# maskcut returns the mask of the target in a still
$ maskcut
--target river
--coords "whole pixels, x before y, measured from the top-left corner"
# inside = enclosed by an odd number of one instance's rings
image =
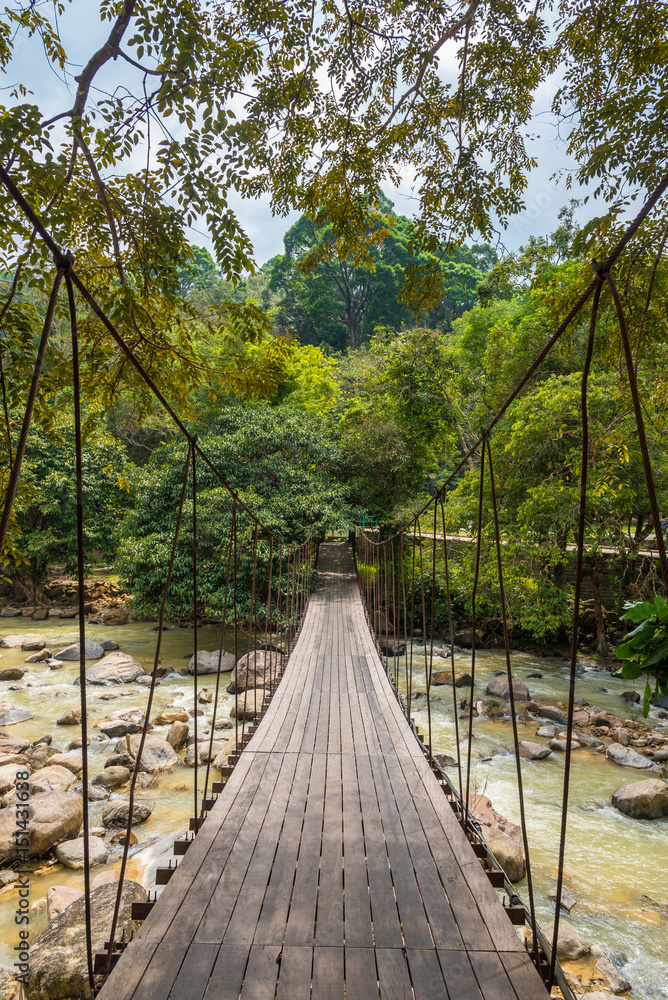
[[[600,755],[581,748],[573,754],[564,890],[577,901],[569,920],[588,944],[597,943],[613,957],[632,986],[636,1000],[666,1000],[668,996],[668,819],[641,821],[628,819],[610,806],[611,793],[619,786],[646,777],[639,772],[613,764]],[[530,849],[538,918],[544,924],[553,918],[554,908],[547,897],[555,888],[564,758],[556,753],[543,761],[522,761]],[[41,664],[31,664],[21,682],[0,682],[0,700],[31,711],[33,719],[10,727],[7,731],[32,740],[51,733],[54,745],[64,750],[79,733],[78,727],[58,727],[55,720],[78,702],[79,690],[71,683],[78,674],[78,663],[69,662],[56,672]],[[497,810],[519,824],[519,810],[514,757],[506,752],[513,746],[510,720],[477,720],[474,724],[472,787],[489,797]],[[185,825],[192,812],[192,769],[179,765],[138,791],[138,797],[154,810],[147,821],[133,830],[142,844]],[[111,688],[88,686],[91,778],[101,769],[117,740],[104,739],[93,727],[115,709],[146,706],[147,688],[134,684]],[[542,701],[564,700],[568,686],[568,664],[562,660],[514,653],[513,670],[526,681],[532,697]],[[640,718],[640,711],[620,697],[630,684],[597,669],[579,674],[576,695],[623,718]],[[157,634],[151,624],[138,622],[117,627],[88,626],[87,637],[97,641],[112,638],[151,671]],[[78,640],[78,623],[55,619],[39,622],[16,618],[3,620],[3,633],[41,635],[55,648]],[[452,701],[449,687],[432,688],[433,751],[456,755]],[[192,679],[173,674],[162,678],[156,691],[152,717],[166,707],[192,707]],[[162,667],[182,669],[192,652],[193,630],[173,627],[163,633]],[[17,932],[13,922],[16,890],[0,891],[0,963],[9,964]],[[44,897],[51,884],[82,886],[83,875],[56,865],[31,880],[32,902]],[[482,696],[493,673],[506,667],[501,653],[485,649],[477,654],[476,697]],[[0,667],[23,664],[28,653],[3,648]],[[201,628],[200,648],[216,649],[219,629]],[[234,698],[224,694],[217,713],[219,719],[227,718]],[[34,913],[30,931],[33,937],[45,927],[46,915]],[[103,803],[90,803],[91,826],[99,825]],[[426,706],[412,712],[423,733],[427,730]],[[424,671],[415,668],[413,690],[424,690]],[[199,725],[207,732],[212,706],[204,705]],[[470,668],[470,653],[456,655],[457,670]],[[520,727],[520,739],[534,739],[536,725]],[[201,677],[200,686],[214,687],[215,676]],[[653,725],[668,733],[668,722],[652,719]],[[434,661],[434,669],[447,669],[447,661]],[[110,691],[119,697],[109,701],[99,699]],[[117,856],[110,856],[108,867],[118,867]],[[518,889],[526,900],[526,885],[520,882]],[[469,689],[458,689],[460,699],[466,697]],[[154,732],[166,736],[167,727]],[[7,690],[18,683],[22,690]]]

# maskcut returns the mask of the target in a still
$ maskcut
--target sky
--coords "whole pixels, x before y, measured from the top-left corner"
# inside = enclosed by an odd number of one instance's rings
[[[537,159],[538,165],[530,175],[524,198],[526,206],[523,212],[511,220],[509,227],[502,233],[500,249],[516,250],[532,235],[544,235],[556,229],[559,211],[574,198],[582,198],[586,192],[576,183],[568,190],[564,178],[575,168],[549,109],[558,80],[552,79],[543,84],[536,95],[535,112],[532,130],[536,137],[528,143],[529,153]],[[54,114],[70,106],[74,87],[72,77],[108,35],[109,22],[100,22],[99,4],[88,0],[71,0],[59,24],[62,40],[71,60],[69,83],[63,81],[62,73],[49,66],[39,41],[21,36],[16,39],[15,54],[2,87],[6,94],[20,80],[28,85],[45,114]],[[273,217],[268,197],[253,201],[245,200],[233,195],[230,204],[254,245],[256,263],[260,265],[283,250],[283,235],[298,216],[294,212],[285,217]],[[406,175],[398,189],[386,184],[383,191],[394,201],[396,213],[411,217],[418,204],[411,189],[411,177]],[[119,72],[134,74],[132,68],[120,62],[110,62],[99,78],[101,87],[118,81]],[[443,76],[456,78],[457,68],[454,49],[442,52],[441,64]],[[211,242],[205,229],[195,226],[190,233],[191,242],[210,248]],[[582,220],[605,209],[590,202],[581,213]],[[143,166],[145,154],[138,148],[136,167]]]

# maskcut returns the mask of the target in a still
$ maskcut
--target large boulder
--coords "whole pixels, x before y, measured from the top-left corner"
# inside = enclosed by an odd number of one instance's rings
[[[536,713],[539,717],[547,719],[557,723],[562,726],[567,726],[567,718],[563,711],[556,706],[549,706],[540,706]]]
[[[9,702],[2,702],[0,705],[0,726],[8,726],[17,724],[29,720],[33,718],[32,714],[28,710],[21,708],[16,708]]]
[[[106,655],[96,663],[86,669],[86,681],[91,684],[98,685],[110,685],[134,682],[146,673],[144,669],[136,659],[128,654],[120,651],[114,651]]]
[[[76,775],[83,769],[83,760],[82,755],[74,753],[56,753],[49,759],[49,764],[53,766],[58,765],[69,770]]]
[[[475,795],[471,803],[471,809],[475,818],[481,825],[484,838],[497,860],[504,870],[509,880],[514,883],[521,881],[526,872],[521,827],[517,826],[495,811],[490,800],[482,795]]]
[[[88,992],[88,980],[86,942],[85,901],[83,896],[75,900],[51,920],[46,929],[35,941],[30,950],[29,979],[27,990],[27,1000],[69,1000]],[[110,933],[117,892],[117,884],[104,884],[91,891],[92,952],[102,951]],[[136,882],[124,880],[115,939],[128,938],[134,927],[131,918],[131,908],[134,901],[146,899],[146,890]]]
[[[56,724],[61,726],[80,725],[82,716],[81,708],[79,707],[69,709],[57,719]]]
[[[93,779],[92,784],[106,789],[113,790],[120,787],[128,782],[131,777],[131,772],[127,767],[121,766],[111,766],[105,768]]]
[[[97,724],[97,728],[108,738],[116,738],[124,736],[128,734],[134,734],[140,732],[142,727],[137,723],[125,721],[121,719],[106,719]]]
[[[240,720],[244,719],[249,720],[253,720],[261,712],[266,692],[264,688],[252,688],[238,693],[236,698],[230,709],[230,718]]]
[[[8,648],[21,649],[25,641],[26,642],[35,641],[42,641],[42,647],[46,645],[46,641],[41,637],[36,636],[32,637],[19,634],[9,634],[0,639],[0,648]]]
[[[0,796],[3,796],[13,788],[17,779],[17,774],[24,774],[31,771],[29,765],[18,762],[0,766]]]
[[[130,808],[129,800],[116,799],[107,803],[104,808],[102,814],[102,822],[105,827],[110,828],[123,828],[127,827]],[[132,826],[138,825],[146,821],[150,816],[152,812],[151,808],[145,804],[140,802],[134,802],[132,812]]]
[[[552,751],[548,747],[543,744],[537,744],[530,741],[521,741],[519,744],[519,754],[521,758],[528,760],[539,760],[544,759],[551,755]]]
[[[634,782],[618,788],[612,795],[612,805],[622,813],[632,818],[641,819],[653,819],[668,815],[668,782],[658,779],[649,779],[641,781]]]
[[[84,895],[83,891],[74,887],[54,885],[47,890],[47,918],[49,922],[76,900]]]
[[[55,654],[54,658],[63,661],[80,660],[80,647],[79,643],[73,643]],[[85,642],[84,651],[86,660],[93,659],[98,659],[104,655],[104,650],[99,643],[87,639]]]
[[[233,670],[227,692],[231,694],[253,688],[269,687],[271,679],[281,673],[284,657],[282,653],[271,650],[254,650],[241,657]]]
[[[237,742],[235,738],[226,741],[222,746],[222,748],[218,753],[213,761],[214,766],[219,769],[228,764],[228,759],[231,753],[233,753],[237,747]]]
[[[156,735],[148,734],[146,738],[143,750],[139,769],[152,774],[157,774],[170,769],[180,761],[172,746],[164,739]],[[128,737],[131,753],[136,757],[139,751],[141,734],[136,734]],[[116,744],[115,749],[117,754],[127,751],[127,744],[125,739]]]
[[[76,870],[83,870],[85,866],[84,857],[85,838],[81,837],[74,840],[67,841],[56,847],[56,856],[59,862],[69,869]],[[107,848],[102,838],[90,835],[88,839],[89,847],[89,861],[92,868],[106,863],[107,857]]]
[[[189,734],[189,724],[179,720],[173,722],[167,735],[166,740],[174,749],[178,749],[185,745]]]
[[[30,856],[40,856],[56,844],[64,840],[71,839],[77,836],[83,819],[83,804],[81,796],[71,791],[56,791],[37,794],[30,798],[28,828],[28,849]],[[16,827],[16,809],[5,809],[0,811],[0,863],[15,860],[17,854]]]
[[[22,737],[14,736],[4,732],[0,731],[0,755],[5,754],[9,755],[23,753],[30,745],[30,741]]]
[[[198,650],[197,657],[197,668],[198,676],[201,674],[214,674],[218,672],[219,650],[212,651]],[[235,659],[233,654],[225,651],[222,651],[220,673],[226,673],[234,669],[235,663]],[[188,674],[194,675],[195,659],[194,653],[188,664]]]
[[[76,776],[72,771],[62,765],[49,763],[46,767],[40,769],[31,775],[28,782],[31,796],[46,792],[69,791],[77,781]]]
[[[626,992],[631,990],[631,985],[620,973],[600,946],[595,944],[591,946],[591,955],[595,962],[598,970],[607,980],[614,994]]]
[[[621,766],[651,771],[657,773],[662,773],[661,767],[632,749],[617,743],[612,743],[607,747],[606,754],[606,758]]]
[[[199,755],[198,753],[198,763],[205,764],[210,760],[214,760],[225,747],[225,743],[214,740],[211,744],[208,738],[198,742]],[[187,749],[184,762],[187,767],[195,767],[195,746],[193,742]]]
[[[26,671],[24,667],[17,666],[13,667],[7,667],[0,670],[0,681],[13,681],[22,679]]]
[[[506,700],[510,700],[510,686],[507,675],[500,675],[492,678],[487,686],[486,693],[489,696],[494,696]],[[513,677],[512,682],[512,686],[514,698],[518,701],[526,701],[530,699],[529,690],[526,684],[518,677]]]
[[[129,616],[127,609],[123,604],[109,609],[101,614],[100,619],[102,623],[107,626],[121,625],[127,623]]]
[[[452,684],[452,670],[439,670],[432,675],[431,684],[436,685]],[[455,686],[459,688],[462,687],[470,687],[472,682],[471,674],[467,672],[456,671],[454,676],[455,680]]]
[[[584,957],[589,953],[589,949],[569,923],[560,917],[557,944],[557,957],[559,961],[576,961]],[[554,933],[554,920],[542,928],[544,935],[548,942],[552,942]],[[530,936],[528,946],[530,950],[532,946],[532,936]]]

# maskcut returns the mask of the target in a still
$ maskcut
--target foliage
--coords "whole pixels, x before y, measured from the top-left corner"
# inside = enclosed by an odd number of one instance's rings
[[[627,604],[625,614],[621,617],[636,624],[636,628],[627,635],[625,641],[614,651],[617,658],[625,661],[621,670],[622,676],[633,681],[647,674],[643,705],[644,718],[648,715],[653,692],[657,697],[661,693],[668,696],[668,602],[665,597],[657,595],[652,602],[646,601]],[[650,676],[654,681],[654,693],[650,681]]]

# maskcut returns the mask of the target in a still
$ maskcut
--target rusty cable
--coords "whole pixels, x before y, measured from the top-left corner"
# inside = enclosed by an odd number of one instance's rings
[[[471,597],[472,617],[471,685],[468,719],[468,743],[467,754],[465,811],[469,812],[470,787],[473,729],[473,703],[475,688],[475,675],[477,636],[476,632],[477,618],[477,610],[476,603],[480,569],[483,522],[483,500],[485,469],[485,449],[483,448],[480,457],[480,478],[478,504],[477,533],[474,579]]]

